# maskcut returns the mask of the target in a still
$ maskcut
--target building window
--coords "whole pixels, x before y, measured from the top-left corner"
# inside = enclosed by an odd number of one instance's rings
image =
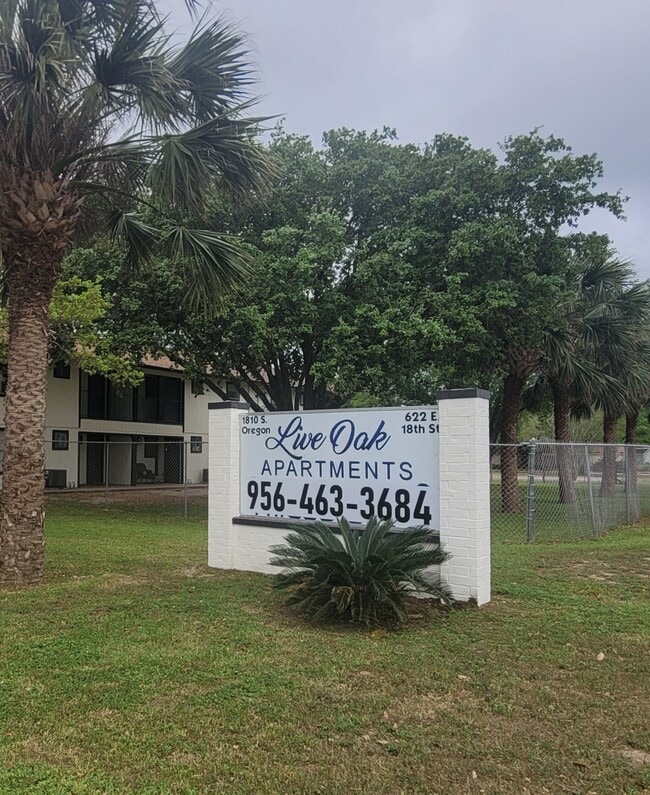
[[[65,430],[52,430],[52,450],[63,450],[67,451],[69,448],[69,431]]]
[[[54,378],[70,379],[70,364],[63,361],[59,361],[54,364],[53,370],[53,374]]]
[[[115,420],[120,421],[171,424],[181,425],[183,418],[183,379],[146,374],[144,383],[137,387],[118,387],[99,374],[91,376],[81,373],[81,399],[80,414],[81,418]]]
[[[236,402],[240,400],[240,395],[237,386],[233,383],[227,380],[225,384],[226,400],[228,401],[232,401]]]
[[[202,453],[202,436],[191,436],[191,440],[190,451],[192,453]]]

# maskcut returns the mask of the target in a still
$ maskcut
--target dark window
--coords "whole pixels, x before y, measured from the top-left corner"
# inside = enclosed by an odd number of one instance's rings
[[[0,364],[0,397],[6,397],[6,388],[8,372],[6,364]]]
[[[182,393],[183,383],[182,379],[151,375],[145,376],[144,383],[137,388],[116,386],[102,376],[82,374],[81,395],[81,418],[123,421],[136,421],[148,423],[182,424]]]
[[[202,453],[202,436],[191,436],[191,442],[190,453]]]
[[[171,424],[178,424],[182,423],[182,391],[183,383],[181,379],[177,378],[160,377],[160,397],[159,414],[161,422]]]
[[[226,397],[226,401],[240,401],[240,396],[239,391],[236,385],[230,381],[226,381],[225,387]]]
[[[82,395],[81,416],[85,418],[94,419],[107,419],[107,381],[102,375],[90,375],[82,378]]]
[[[65,430],[52,430],[52,450],[69,450],[69,431]]]
[[[70,364],[63,361],[59,361],[54,364],[53,371],[53,376],[56,378],[66,379],[70,379]]]
[[[107,381],[107,419],[125,421],[130,421],[134,419],[133,414],[133,387],[120,387]]]

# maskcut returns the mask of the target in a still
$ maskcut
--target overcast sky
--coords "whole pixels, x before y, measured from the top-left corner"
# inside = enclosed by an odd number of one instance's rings
[[[284,116],[287,131],[308,134],[318,143],[324,130],[343,126],[369,130],[388,126],[396,128],[401,142],[423,143],[442,131],[467,136],[475,146],[494,148],[507,136],[527,132],[536,126],[565,139],[577,154],[597,152],[605,165],[602,187],[629,196],[624,223],[598,210],[587,217],[581,229],[608,232],[621,255],[632,260],[640,276],[650,279],[650,155],[649,151],[650,0],[368,0],[224,0],[213,5],[216,12],[223,12],[249,34],[259,72],[260,111]],[[188,19],[181,0],[163,0],[160,5],[171,10],[171,24],[188,30]]]

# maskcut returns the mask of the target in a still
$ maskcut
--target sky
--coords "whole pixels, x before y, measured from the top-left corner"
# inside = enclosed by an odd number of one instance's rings
[[[650,44],[650,0],[384,0],[226,0],[212,3],[213,13],[223,13],[248,34],[259,78],[256,92],[262,98],[255,112],[285,117],[285,130],[310,135],[317,144],[325,130],[342,127],[368,130],[395,127],[401,142],[423,143],[444,132],[467,136],[473,145],[495,149],[508,136],[528,132],[536,127],[563,138],[576,154],[597,152],[605,167],[601,188],[629,196],[623,222],[598,209],[585,218],[580,229],[608,233],[621,257],[631,260],[641,278],[650,278]],[[169,24],[183,36],[192,28],[182,0],[160,0],[161,9],[170,12]]]

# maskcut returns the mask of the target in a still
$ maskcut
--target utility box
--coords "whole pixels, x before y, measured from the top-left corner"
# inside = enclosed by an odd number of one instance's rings
[[[61,469],[45,469],[45,488],[65,488],[67,484],[67,470]]]

